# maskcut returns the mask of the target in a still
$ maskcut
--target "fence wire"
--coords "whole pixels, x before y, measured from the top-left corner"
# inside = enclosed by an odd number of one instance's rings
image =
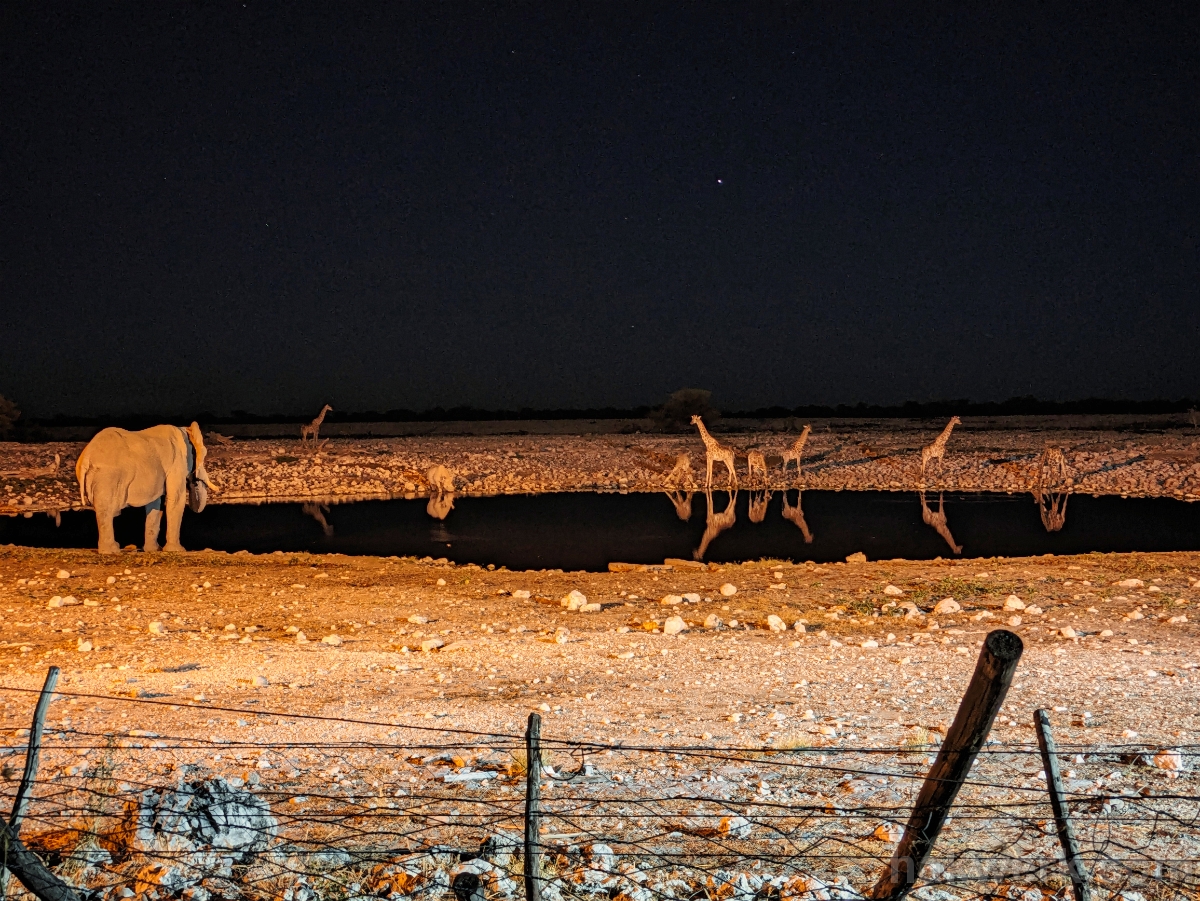
[[[310,901],[442,899],[523,899],[525,744],[523,736],[198,705],[185,709],[197,719],[196,735],[87,731],[52,713],[20,838],[87,900]],[[830,901],[868,896],[892,856],[936,749],[937,735],[919,735],[901,747],[809,745],[800,737],[774,747],[658,746],[555,740],[551,720],[542,735],[541,847],[543,901],[655,901],[669,899]],[[1198,749],[1059,744],[1068,804],[1096,897],[1152,900],[1200,897],[1200,782],[1193,767]],[[962,789],[915,892],[923,900],[1071,897],[1036,744],[1032,742],[987,744]],[[327,736],[334,724],[376,727],[384,739],[331,741],[232,741],[214,738],[201,716],[228,713],[265,723],[307,723],[306,733]],[[19,732],[0,745],[2,809],[10,809],[26,750]],[[156,702],[62,691],[59,697],[135,706]],[[32,710],[35,691],[0,689]],[[14,879],[8,896],[34,901]]]

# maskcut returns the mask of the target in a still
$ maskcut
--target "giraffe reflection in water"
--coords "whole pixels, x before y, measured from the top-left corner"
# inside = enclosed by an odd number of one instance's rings
[[[772,492],[768,491],[752,491],[750,494],[748,515],[749,519],[752,523],[761,523],[764,521],[768,506],[772,496]]]
[[[455,495],[451,493],[436,492],[430,495],[426,510],[427,514],[433,518],[439,520],[444,520],[449,513],[453,508]]]
[[[1047,446],[1036,463],[1036,479],[1033,494],[1039,509],[1040,518],[1047,532],[1056,532],[1061,530],[1065,524],[1067,502],[1069,495],[1068,487],[1071,483],[1068,477],[1068,469],[1064,453],[1061,449],[1053,446]]]
[[[932,526],[947,543],[956,555],[962,553],[962,546],[955,543],[954,539],[949,529],[944,509],[944,495],[939,491],[938,509],[936,513],[931,510],[927,504],[924,489],[920,489],[919,494],[922,510],[923,521],[928,525]]]
[[[800,529],[807,544],[812,544],[813,536],[806,523],[801,505],[802,492],[797,489],[796,498],[796,505],[789,505],[788,492],[784,492],[782,499],[782,515],[784,519],[794,524]]]
[[[673,505],[677,516],[680,520],[685,522],[690,520],[692,513],[692,500],[694,492],[690,491],[685,492],[680,490],[664,492]]]
[[[728,494],[728,500],[724,510],[718,514],[714,511],[713,492],[706,490],[707,511],[706,528],[699,547],[693,552],[693,558],[699,561],[703,559],[712,541],[722,532],[730,528],[735,524],[736,516],[737,489]]]
[[[325,537],[331,537],[334,532],[333,526],[326,520],[325,514],[329,512],[329,506],[317,503],[304,503],[302,506],[302,513],[313,518],[321,527]]]

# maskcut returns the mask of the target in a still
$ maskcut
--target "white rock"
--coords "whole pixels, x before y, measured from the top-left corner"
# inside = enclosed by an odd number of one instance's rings
[[[1151,758],[1150,762],[1153,767],[1164,770],[1173,771],[1178,771],[1182,769],[1183,765],[1183,759],[1181,753],[1177,750],[1170,749],[1160,751]]]
[[[300,644],[307,643],[308,639],[303,631],[298,631],[295,636],[296,643]]]
[[[252,680],[255,687],[269,687],[270,684],[268,679],[261,675],[255,675]]]
[[[1043,610],[1039,606],[1035,605],[1030,605],[1026,607],[1025,612],[1030,615],[1043,615]]]
[[[1011,615],[1006,621],[1007,625],[1011,627],[1016,627],[1022,625],[1022,620],[1021,616],[1017,615]]]
[[[767,617],[766,624],[768,629],[772,632],[777,633],[787,631],[788,628],[784,620],[776,614],[772,614]]]
[[[719,590],[721,595],[727,597],[734,596],[737,592],[737,588],[730,583],[726,583],[721,585]]]
[[[422,641],[420,645],[421,650],[425,652],[430,652],[437,649],[442,648],[445,644],[444,640],[440,638],[434,637]]]
[[[714,630],[719,630],[724,623],[716,613],[709,613],[705,619],[703,625],[705,629]]]
[[[860,645],[861,648],[868,649],[878,648],[879,646],[878,642],[874,640],[868,639],[870,640],[863,641]]]
[[[159,621],[153,621],[148,625],[148,630],[151,634],[160,635],[167,635],[167,630],[164,624]]]
[[[531,596],[531,592],[523,589],[519,589],[512,592],[512,597],[518,599],[529,599]]]
[[[674,615],[667,618],[662,628],[664,635],[673,635],[681,633],[687,630],[687,625],[681,616]]]
[[[568,611],[572,612],[577,611],[584,607],[588,602],[587,597],[577,589],[573,589],[565,596],[560,601],[561,606],[566,607]]]
[[[445,579],[439,577],[436,582],[437,587],[444,587],[448,584]]]
[[[1128,588],[1137,588],[1144,587],[1145,584],[1143,580],[1135,578],[1126,578],[1128,579],[1121,580],[1116,583],[1117,587]]]
[[[744,839],[750,837],[753,827],[751,822],[745,817],[738,815],[724,816],[718,823],[718,830],[721,835],[739,839]]]
[[[891,584],[887,584],[883,590],[884,595],[895,597],[903,595],[903,590]]]
[[[579,612],[590,613],[601,612],[602,608],[601,604],[594,602],[585,604],[579,608]]]
[[[1181,614],[1169,618],[1167,623],[1174,624],[1180,624],[1188,622],[1188,618],[1186,614]]]
[[[407,622],[415,624],[425,624],[429,622],[427,618],[418,614],[414,614],[407,617]]]
[[[69,579],[71,574],[66,570],[61,569],[57,571],[56,576],[57,579],[62,580]]]
[[[701,596],[697,593],[686,593],[682,595],[684,601],[691,603],[699,603],[701,600]]]
[[[80,637],[77,641],[77,652],[86,653],[93,651],[93,643],[90,641]]]
[[[330,646],[340,646],[343,642],[341,636],[335,634],[331,634],[321,638],[321,643]]]
[[[672,606],[682,604],[684,600],[682,596],[676,595],[667,595],[661,598],[660,603],[664,605],[670,605]]]
[[[61,596],[55,595],[48,600],[47,608],[52,609],[63,607]]]
[[[1105,638],[1113,637],[1114,633],[1110,629],[1105,629],[1100,632],[1100,637]]]
[[[933,612],[939,615],[944,615],[957,613],[961,611],[961,606],[953,597],[947,597],[937,603]]]
[[[892,843],[896,843],[900,841],[904,833],[903,827],[897,824],[889,822],[883,822],[873,831],[873,837],[881,841]]]
[[[793,624],[793,628],[797,633],[804,634],[806,631],[806,625],[802,622],[798,621]]]
[[[1006,600],[1003,607],[1004,611],[1017,611],[1024,610],[1026,606],[1023,601],[1015,595],[1010,595]]]
[[[1062,638],[1071,639],[1077,638],[1079,636],[1074,629],[1070,626],[1059,629],[1058,633]]]

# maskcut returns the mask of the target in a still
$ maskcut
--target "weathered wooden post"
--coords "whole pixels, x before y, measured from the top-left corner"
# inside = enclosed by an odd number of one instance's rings
[[[8,823],[0,822],[0,901],[6,897],[9,874],[15,875],[27,889],[42,901],[79,901],[75,890],[48,870],[39,858],[23,846],[19,839],[19,830],[28,804],[29,794],[36,780],[45,719],[60,673],[59,668],[51,666],[48,672],[35,709],[27,750],[24,771],[15,796]]]
[[[925,864],[956,797],[988,735],[995,717],[1002,705],[1023,649],[1020,637],[1008,630],[994,630],[985,639],[975,670],[950,729],[918,796],[903,836],[888,867],[872,891],[871,897],[880,901],[897,901],[908,893]]]
[[[1088,875],[1082,861],[1064,798],[1056,747],[1051,730],[1049,717],[1045,709],[1037,709],[1034,716],[1034,723],[1037,734],[1058,835],[1072,882],[1076,901],[1091,901]]]
[[[540,802],[541,757],[540,744],[540,714],[530,713],[528,720],[526,739],[526,797],[523,860],[526,901],[541,901]]]

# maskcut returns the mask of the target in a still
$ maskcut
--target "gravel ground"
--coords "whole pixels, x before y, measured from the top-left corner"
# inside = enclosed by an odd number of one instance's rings
[[[284,440],[208,440],[208,470],[218,485],[209,503],[257,503],[273,501],[378,499],[426,493],[428,468],[440,464],[452,469],[459,492],[478,495],[563,491],[662,491],[680,453],[690,453],[693,484],[703,483],[704,449],[695,434],[453,436],[376,439],[333,438],[314,449]],[[930,466],[926,486],[936,490],[1027,492],[1035,487],[1038,457],[1048,444],[1065,450],[1068,490],[1099,495],[1200,497],[1200,430],[1167,422],[1141,422],[1115,417],[965,421],[952,435],[943,464]],[[886,420],[816,422],[805,451],[803,487],[821,490],[913,490],[921,485],[919,450],[940,432],[940,423]],[[78,508],[80,504],[73,466],[83,444],[63,442],[44,445],[0,443],[0,516]],[[780,489],[797,483],[781,474],[781,453],[798,434],[800,424],[774,421],[757,430],[722,433],[717,437],[740,451],[760,450],[766,458],[772,487]],[[745,457],[739,455],[739,481],[746,484]],[[718,466],[714,484],[724,486],[724,471]]]

